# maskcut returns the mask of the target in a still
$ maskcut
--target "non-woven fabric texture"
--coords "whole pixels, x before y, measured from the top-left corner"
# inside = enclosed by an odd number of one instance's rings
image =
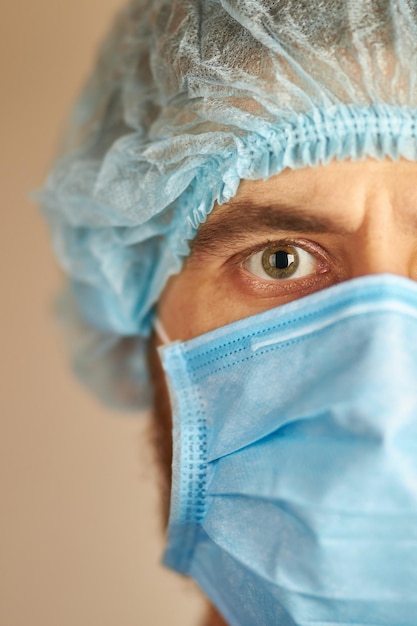
[[[172,400],[174,456],[171,510],[164,564],[193,578],[231,626],[415,626],[417,606],[417,462],[417,397],[415,393],[417,350],[410,338],[417,334],[417,282],[397,276],[377,275],[357,278],[230,324],[185,342],[174,342],[160,350]]]
[[[69,277],[70,291],[82,318],[77,363],[83,377],[110,401],[136,407],[147,402],[145,355],[156,304],[169,276],[179,272],[198,228],[216,204],[226,202],[236,194],[241,179],[265,179],[286,169],[326,164],[333,159],[391,158],[417,160],[417,0],[142,0],[133,0],[119,15],[100,51],[97,64],[73,112],[59,157],[39,196],[42,208],[51,225],[55,250]]]

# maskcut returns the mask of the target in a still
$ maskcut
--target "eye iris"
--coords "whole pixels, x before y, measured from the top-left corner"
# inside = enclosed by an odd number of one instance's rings
[[[292,276],[297,270],[299,263],[299,256],[297,250],[291,246],[284,246],[272,246],[266,249],[265,250],[262,256],[262,266],[266,273],[273,278],[284,279]]]

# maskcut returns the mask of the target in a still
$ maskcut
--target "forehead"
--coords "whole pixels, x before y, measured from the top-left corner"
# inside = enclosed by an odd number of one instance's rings
[[[306,190],[312,191],[316,194],[322,193],[342,201],[346,191],[361,190],[375,191],[384,187],[397,188],[399,192],[404,184],[414,186],[417,181],[417,163],[401,159],[396,162],[389,159],[379,161],[369,158],[362,161],[333,161],[329,164],[295,170],[286,169],[281,173],[266,180],[258,180],[254,181],[242,180],[237,196],[241,198],[252,197],[259,195],[264,199],[271,199],[277,193],[286,194],[290,193],[295,197],[300,197],[305,195]]]
[[[393,211],[406,217],[417,216],[417,163],[401,159],[395,163],[388,159],[381,161],[367,159],[360,162],[345,161],[341,162],[334,161],[326,165],[296,170],[285,170],[281,173],[266,180],[243,180],[235,197],[225,205],[217,206],[209,217],[208,222],[224,221],[236,219],[249,206],[251,211],[270,209],[276,209],[282,214],[303,213],[307,216],[325,217],[349,228],[354,227],[357,222],[362,220],[365,211],[371,207],[376,207],[382,203],[390,202]]]

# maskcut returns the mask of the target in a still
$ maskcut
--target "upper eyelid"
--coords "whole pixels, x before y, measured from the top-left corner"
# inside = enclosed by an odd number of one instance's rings
[[[278,238],[265,241],[243,251],[239,252],[233,256],[240,258],[240,262],[248,259],[255,254],[269,247],[281,244],[300,248],[314,256],[316,252],[316,256],[327,257],[327,252],[321,245],[303,238],[289,237]]]

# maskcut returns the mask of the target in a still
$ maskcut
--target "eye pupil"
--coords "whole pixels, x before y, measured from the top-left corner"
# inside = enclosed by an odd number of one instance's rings
[[[284,279],[289,278],[296,273],[299,263],[299,255],[295,247],[288,245],[277,245],[266,248],[262,256],[262,266],[267,275],[276,279]]]
[[[270,261],[271,265],[276,267],[278,269],[287,269],[294,261],[294,255],[289,254],[286,250],[281,250],[272,255]]]

